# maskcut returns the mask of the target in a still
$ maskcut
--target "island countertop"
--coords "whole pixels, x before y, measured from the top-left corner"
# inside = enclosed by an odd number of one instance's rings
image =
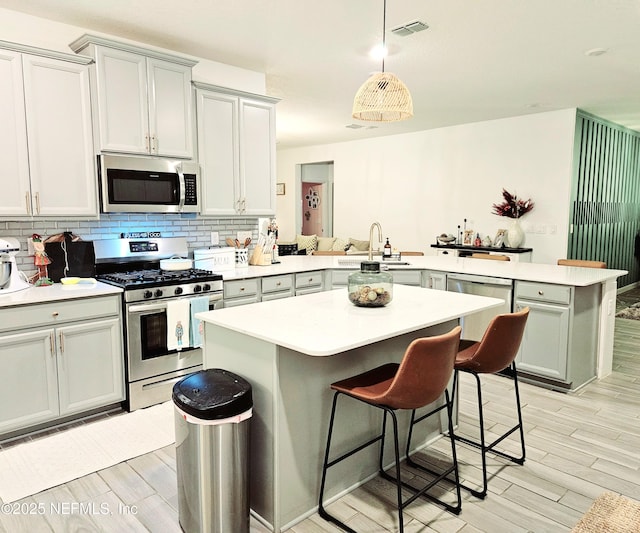
[[[201,313],[196,316],[207,322],[312,356],[329,356],[406,333],[438,324],[503,304],[501,299],[462,294],[394,284],[393,299],[387,306],[375,308],[357,307],[348,300],[347,289],[343,288],[291,298],[269,301]]]
[[[549,264],[508,261],[490,261],[470,258],[442,256],[406,256],[406,265],[396,264],[391,261],[380,263],[391,270],[424,270],[496,277],[514,280],[547,283],[569,286],[587,286],[614,280],[626,274],[625,270],[570,267]],[[240,268],[222,273],[225,280],[243,279],[318,270],[350,270],[359,269],[360,262],[368,258],[364,256],[285,256],[280,258],[281,263],[268,266],[251,266],[247,268]]]

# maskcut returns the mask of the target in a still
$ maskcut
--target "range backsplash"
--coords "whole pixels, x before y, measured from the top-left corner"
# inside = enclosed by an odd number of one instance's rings
[[[35,233],[45,237],[66,231],[70,231],[85,240],[117,238],[123,233],[142,231],[160,231],[163,237],[185,237],[188,242],[190,254],[197,248],[205,248],[211,246],[211,231],[219,232],[219,239],[222,246],[228,236],[235,239],[237,231],[252,231],[254,241],[257,239],[258,225],[258,218],[229,218],[225,219],[199,218],[195,215],[177,214],[101,214],[99,220],[45,220],[19,221],[0,221],[0,237],[15,237],[20,241],[21,249],[16,258],[19,269],[29,276],[36,272],[32,255],[28,254],[27,241]]]

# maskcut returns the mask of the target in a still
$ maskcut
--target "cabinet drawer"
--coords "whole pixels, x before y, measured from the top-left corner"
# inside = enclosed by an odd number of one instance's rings
[[[16,307],[0,309],[0,331],[14,330],[42,326],[52,326],[71,321],[80,321],[100,317],[118,315],[120,310],[121,301],[120,296],[114,296],[91,298],[81,298],[44,304],[26,305],[20,307],[18,313]]]
[[[292,288],[293,282],[293,275],[282,275],[280,276],[274,276],[262,278],[262,294],[266,293],[282,291],[288,290]]]
[[[233,281],[225,281],[223,286],[224,288],[224,299],[255,295],[258,293],[258,288],[259,278]]]
[[[334,288],[348,285],[348,278],[351,273],[356,271],[350,270],[333,270],[331,273],[332,287]]]
[[[516,298],[521,298],[569,305],[571,302],[571,287],[558,285],[524,282],[516,282]]]
[[[399,284],[419,286],[421,285],[421,272],[416,270],[415,271],[401,270],[392,270],[390,272],[393,278],[393,282]]]
[[[318,287],[322,286],[323,282],[323,271],[314,271],[301,273],[296,274],[296,279],[295,283],[296,289],[311,287]]]

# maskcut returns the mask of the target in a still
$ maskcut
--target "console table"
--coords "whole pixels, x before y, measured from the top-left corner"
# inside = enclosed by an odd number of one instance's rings
[[[448,245],[440,244],[432,244],[431,247],[437,249],[437,255],[447,255],[455,257],[465,257],[470,256],[473,252],[504,255],[508,256],[511,261],[532,262],[532,248],[520,248],[498,247],[475,246],[452,244]]]

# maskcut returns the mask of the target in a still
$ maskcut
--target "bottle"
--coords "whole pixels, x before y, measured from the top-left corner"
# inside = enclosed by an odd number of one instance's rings
[[[360,271],[351,273],[348,277],[348,292],[349,300],[355,305],[361,307],[381,307],[386,305],[392,300],[393,288],[393,276],[388,272],[380,272],[380,263],[376,261],[362,261]]]
[[[392,249],[388,239],[387,237],[383,250],[383,257],[388,258],[390,258],[392,254]]]
[[[482,246],[482,242],[479,236],[479,233],[477,233],[476,236],[474,243],[474,246],[478,247]]]

